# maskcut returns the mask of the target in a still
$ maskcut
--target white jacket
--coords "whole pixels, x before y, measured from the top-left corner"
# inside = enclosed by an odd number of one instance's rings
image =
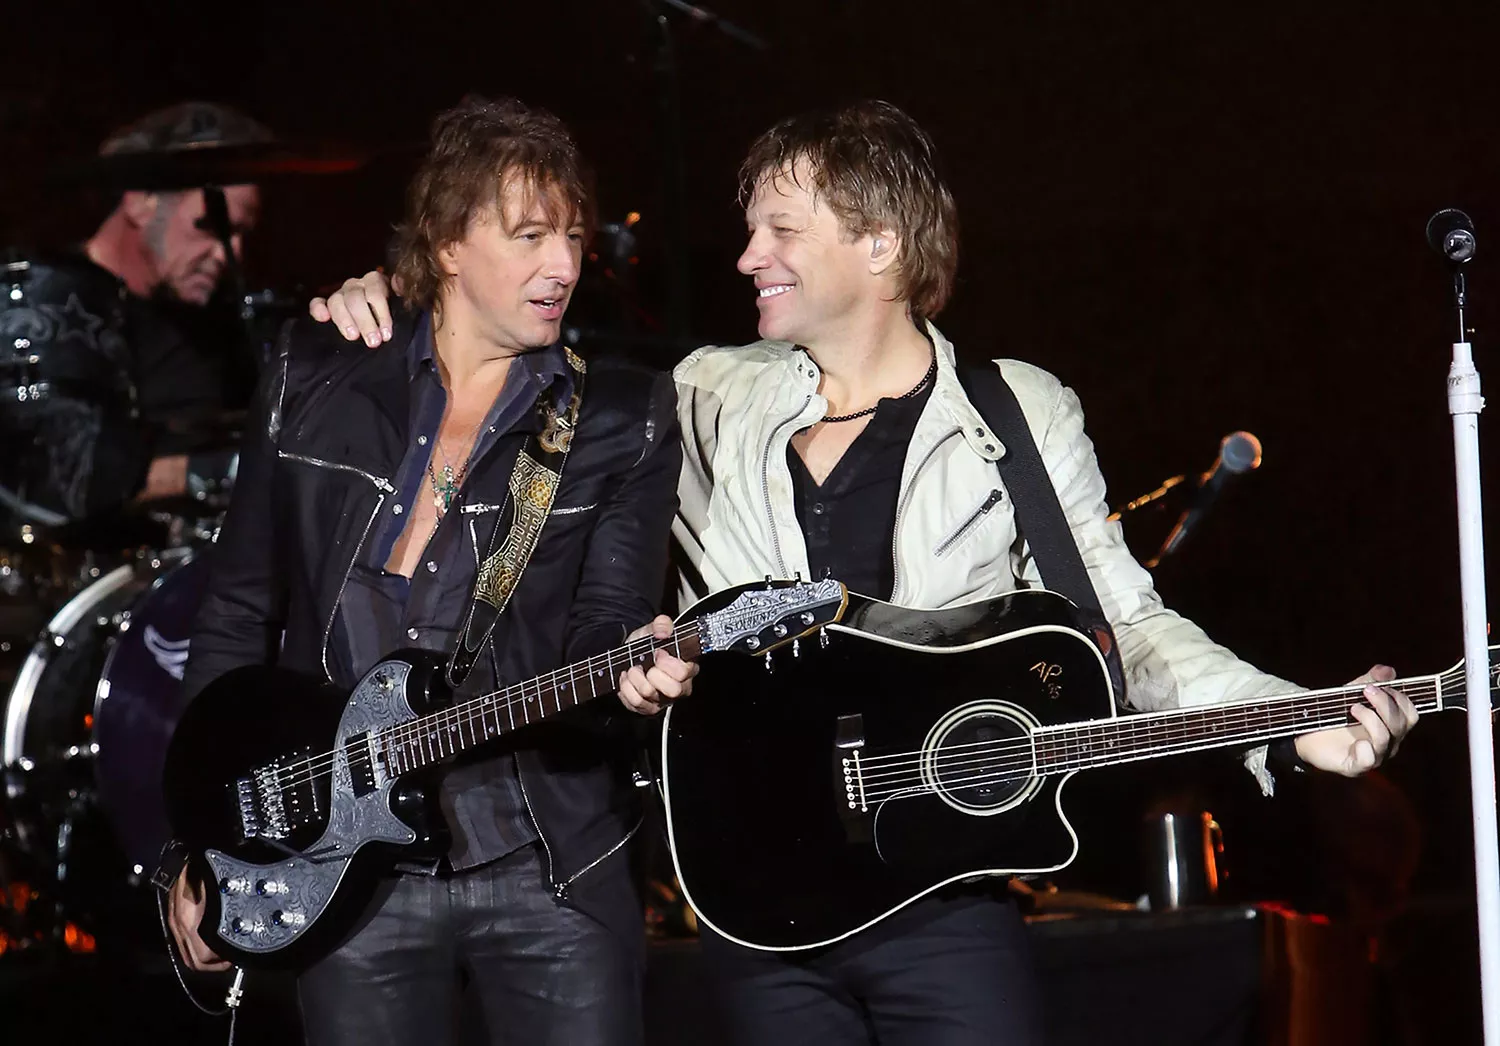
[[[773,577],[811,576],[804,540],[796,516],[786,448],[792,435],[823,417],[828,403],[817,391],[820,375],[811,357],[783,342],[761,341],[742,347],[703,347],[675,368],[684,454],[674,535],[682,553],[682,607],[721,588]],[[1106,491],[1076,395],[1048,372],[1016,360],[995,361],[1017,396],[1106,615],[1115,630],[1126,674],[1128,706],[1143,711],[1248,699],[1299,690],[1284,680],[1262,673],[1207,637],[1198,626],[1164,607],[1146,570],[1129,554],[1118,523],[1107,520]],[[1042,584],[1027,543],[1018,537],[1013,507],[995,465],[1004,449],[966,396],[956,373],[953,346],[929,324],[939,363],[933,391],[916,426],[903,469],[894,536],[895,584],[891,602],[910,607],[939,609]],[[1245,760],[1267,794],[1274,788],[1260,747]]]

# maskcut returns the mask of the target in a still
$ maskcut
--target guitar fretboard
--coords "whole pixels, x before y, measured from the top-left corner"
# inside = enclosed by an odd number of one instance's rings
[[[384,755],[389,773],[402,774],[440,762],[527,725],[617,691],[619,677],[632,666],[650,664],[657,649],[665,649],[684,660],[693,660],[703,653],[697,618],[678,627],[669,637],[659,640],[653,637],[640,639],[499,691],[476,697],[380,732],[374,740]]]
[[[1041,728],[1036,733],[1037,772],[1054,774],[1212,748],[1263,742],[1351,724],[1349,708],[1362,699],[1363,684],[1250,701],[1127,715],[1117,719]],[[1421,714],[1441,710],[1443,688],[1462,690],[1462,676],[1450,680],[1445,674],[1398,680],[1383,685],[1403,690]]]

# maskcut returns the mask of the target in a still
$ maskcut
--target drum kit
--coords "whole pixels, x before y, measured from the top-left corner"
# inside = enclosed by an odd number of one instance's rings
[[[22,478],[49,467],[33,421],[79,387],[129,381],[128,333],[118,284],[105,273],[14,252],[0,258],[0,432],[13,456],[0,481],[0,827],[0,955],[160,947],[148,882],[168,832],[160,778],[166,747],[183,707],[181,684],[193,622],[207,582],[206,547],[214,540],[229,492],[140,503],[96,519],[73,520],[29,499]],[[66,170],[66,179],[103,188],[182,189],[257,181],[273,173],[325,173],[351,169],[360,158],[267,145],[202,147],[102,158]],[[269,291],[246,293],[235,272],[229,282],[243,340],[224,352],[251,351],[264,363],[278,326],[293,313],[294,301]],[[232,449],[244,418],[225,413],[204,442]],[[66,340],[89,338],[89,353],[66,352]]]

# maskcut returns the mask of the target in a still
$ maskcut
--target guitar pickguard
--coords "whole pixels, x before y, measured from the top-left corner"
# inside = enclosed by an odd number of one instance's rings
[[[254,953],[273,952],[287,947],[308,931],[327,908],[348,871],[355,852],[371,843],[410,844],[418,838],[414,830],[392,812],[391,794],[397,780],[386,773],[383,761],[364,743],[353,748],[359,771],[351,771],[349,741],[417,718],[408,701],[406,687],[411,666],[401,661],[388,661],[367,674],[349,698],[341,717],[329,768],[332,775],[326,826],[320,837],[301,852],[274,863],[261,864],[242,861],[220,850],[208,849],[205,854],[221,893],[218,935],[238,948]],[[296,762],[285,769],[292,774],[316,772],[326,765],[314,760],[313,769],[299,770]]]

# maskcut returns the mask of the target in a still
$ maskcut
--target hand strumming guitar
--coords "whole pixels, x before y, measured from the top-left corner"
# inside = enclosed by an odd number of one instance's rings
[[[216,972],[229,969],[231,964],[221,958],[208,947],[198,931],[206,905],[201,889],[191,882],[185,867],[178,875],[169,892],[167,921],[169,930],[185,965],[198,972]]]

